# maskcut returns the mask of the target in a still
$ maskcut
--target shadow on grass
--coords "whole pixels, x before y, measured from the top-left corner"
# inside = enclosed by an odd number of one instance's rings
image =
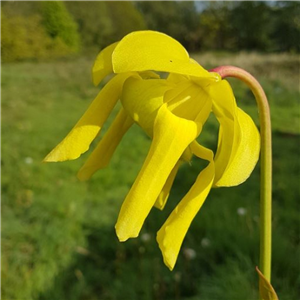
[[[132,300],[139,299],[202,299],[206,300],[221,299],[243,299],[248,300],[257,298],[257,276],[253,268],[258,264],[259,242],[259,165],[247,182],[238,187],[225,189],[221,188],[212,191],[202,209],[195,219],[186,237],[174,271],[170,272],[164,265],[155,238],[155,234],[170,212],[192,184],[199,171],[199,165],[196,161],[190,166],[185,166],[179,173],[165,211],[153,210],[146,221],[139,238],[122,243],[118,242],[112,227],[85,228],[87,242],[85,247],[78,246],[73,257],[73,263],[56,278],[53,288],[44,293],[39,300],[58,299],[96,299],[128,299]],[[273,188],[273,231],[273,284],[282,300],[296,299],[299,290],[299,265],[293,260],[299,253],[299,146],[300,136],[274,132],[273,137],[273,169],[274,173]]]

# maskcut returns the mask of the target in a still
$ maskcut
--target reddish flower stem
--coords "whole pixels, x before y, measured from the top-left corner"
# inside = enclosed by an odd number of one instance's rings
[[[250,88],[255,97],[257,104],[259,113],[260,123],[261,147],[261,173],[260,204],[260,270],[268,281],[271,282],[271,241],[272,227],[271,223],[272,205],[272,152],[271,129],[270,111],[268,101],[263,89],[257,80],[250,74],[244,70],[233,66],[221,66],[209,71],[218,73],[222,78],[233,77],[242,80]]]

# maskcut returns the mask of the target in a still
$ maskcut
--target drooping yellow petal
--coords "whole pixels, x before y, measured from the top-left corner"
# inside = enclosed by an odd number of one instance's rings
[[[88,179],[99,169],[106,167],[109,163],[112,156],[116,148],[120,142],[123,136],[134,122],[122,108],[111,125],[108,130],[100,141],[95,149],[89,157],[85,163],[79,171],[77,175],[79,179],[83,181]]]
[[[141,170],[126,198],[121,208],[118,220],[116,226],[117,235],[120,241],[125,241],[129,238],[138,236],[140,230],[146,218],[158,197],[172,170],[182,154],[187,147],[198,135],[202,127],[194,122],[179,118],[170,112],[164,104],[159,110],[155,121],[153,133],[153,140],[149,152]]]
[[[214,186],[234,186],[242,183],[249,177],[257,162],[259,154],[260,144],[260,137],[257,129],[254,123],[250,117],[240,109],[238,108],[231,88],[227,81],[223,80],[222,81],[210,86],[209,93],[213,100],[213,111],[217,118],[220,124],[218,147],[215,159],[216,174],[215,179]]]
[[[174,73],[189,75],[192,75],[201,78],[214,78],[214,75],[212,75],[198,64],[190,61],[189,56],[186,50],[179,42],[167,35],[156,31],[137,31],[126,35],[119,43],[115,49],[112,57],[114,73],[119,73],[133,71],[138,71],[151,70]]]
[[[120,74],[111,79],[102,89],[84,114],[74,127],[60,144],[59,144],[48,154],[44,160],[46,162],[55,162],[75,159],[88,150],[90,144],[98,134],[103,124],[106,120],[119,98],[121,93],[124,81],[131,76],[138,76],[137,74],[131,73],[127,73],[125,74]]]
[[[227,81],[223,80],[222,81],[209,87],[208,91],[213,100],[213,106],[212,108],[215,115],[220,124],[218,146],[217,152],[215,158],[215,165],[216,169],[215,182],[219,180],[223,174],[227,166],[230,159],[234,137],[234,124],[236,117],[236,112],[237,108],[234,96],[230,87]],[[225,139],[222,138],[224,129],[226,132]]]
[[[233,186],[238,185],[242,183],[249,177],[255,166],[257,162],[259,157],[260,145],[260,136],[258,131],[252,119],[245,112],[238,108],[236,117],[234,135],[235,133],[230,159],[226,168],[222,176],[215,184],[217,186]],[[224,130],[222,140],[226,139],[225,132]]]
[[[93,82],[95,86],[99,84],[106,76],[113,72],[112,61],[112,54],[118,43],[119,42],[116,42],[103,49],[97,56],[92,69],[92,74]]]
[[[180,164],[181,166],[182,161],[180,159],[176,164],[174,168],[172,170],[163,188],[156,201],[154,205],[155,207],[161,210],[164,208],[169,196],[170,192],[172,186],[178,171]]]
[[[157,234],[157,241],[162,252],[164,261],[170,270],[174,268],[183,240],[192,221],[202,206],[211,188],[214,178],[215,171],[212,151],[199,145],[197,142],[193,142],[190,147],[195,155],[201,158],[208,160],[209,164],[198,176],[195,183],[186,195],[180,202],[168,218]]]
[[[159,79],[145,80],[134,78],[130,78],[125,82],[122,94],[121,101],[123,106],[126,111],[137,124],[142,127],[149,136],[152,137],[154,121],[156,117],[158,109],[162,106],[163,102],[163,98],[166,91],[173,88],[173,85],[168,83],[166,80]]]

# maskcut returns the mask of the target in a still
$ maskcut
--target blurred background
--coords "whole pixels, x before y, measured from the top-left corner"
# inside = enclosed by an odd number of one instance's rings
[[[184,242],[173,273],[165,267],[155,239],[157,230],[193,183],[204,164],[196,160],[180,170],[164,212],[153,209],[147,219],[139,237],[123,243],[117,242],[114,227],[121,204],[139,171],[149,148],[150,141],[137,126],[133,127],[124,138],[109,167],[99,172],[88,182],[78,182],[76,174],[90,152],[75,161],[53,164],[40,163],[46,154],[68,133],[99,91],[91,82],[91,68],[98,51],[134,30],[151,29],[167,33],[181,42],[198,62],[207,69],[228,64],[244,68],[253,74],[263,86],[269,99],[272,114],[274,174],[273,195],[273,273],[272,282],[281,300],[300,299],[300,258],[299,175],[300,117],[299,94],[300,2],[207,2],[195,1],[109,2],[27,2],[1,2],[1,21],[2,175],[2,299],[77,300],[163,300],[171,299],[206,300],[250,300],[258,298],[255,268],[259,260],[259,165],[248,181],[238,187],[214,189],[192,224]],[[252,116],[259,127],[254,97],[244,84],[230,80],[240,107]],[[218,127],[213,117],[207,123],[200,138],[205,145],[215,149]]]

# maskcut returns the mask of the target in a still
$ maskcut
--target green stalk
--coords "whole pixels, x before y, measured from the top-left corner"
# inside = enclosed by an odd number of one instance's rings
[[[269,282],[271,282],[271,248],[272,222],[271,218],[272,212],[272,152],[271,129],[270,111],[267,98],[259,82],[250,74],[242,69],[232,66],[222,66],[209,71],[218,73],[222,78],[233,77],[241,80],[250,88],[255,97],[258,107],[260,122],[261,146],[261,173],[260,202],[260,269],[262,273]]]

